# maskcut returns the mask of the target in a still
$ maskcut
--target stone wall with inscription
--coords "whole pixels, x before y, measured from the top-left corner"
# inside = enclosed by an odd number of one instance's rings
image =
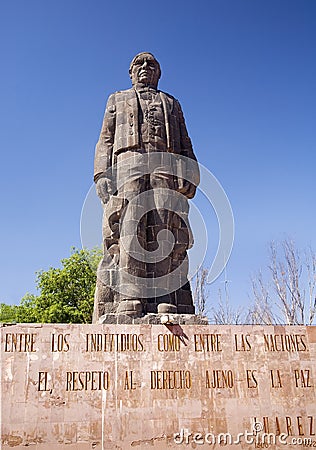
[[[244,449],[263,448],[274,449],[316,447],[316,327],[284,327],[189,325],[33,325],[4,325],[1,330],[1,437],[3,450],[27,448],[46,450],[59,449],[86,449],[205,448],[240,448]]]

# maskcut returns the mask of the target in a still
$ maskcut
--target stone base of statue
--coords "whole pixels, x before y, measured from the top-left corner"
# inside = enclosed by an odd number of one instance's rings
[[[150,324],[154,325],[158,324],[175,325],[208,325],[208,319],[202,316],[191,314],[176,314],[168,312],[163,313],[157,314],[153,314],[149,313],[140,317],[134,317],[130,315],[124,314],[115,314],[111,313],[105,314],[100,317],[97,322],[99,324]]]
[[[147,298],[129,298],[126,296],[122,301],[122,295],[118,292],[103,283],[98,279],[97,281],[94,304],[93,323],[158,323],[160,319],[158,318],[158,322],[154,322],[154,315],[165,314],[176,314],[180,316],[188,316],[187,321],[182,323],[200,323],[195,321],[188,322],[190,316],[195,314],[195,308],[193,302],[190,284],[186,281],[180,289],[162,296]],[[121,317],[118,322],[113,322],[110,317],[115,314]],[[106,316],[109,322],[100,321],[100,318]],[[138,286],[134,286],[135,292]],[[152,321],[148,322],[150,316]]]

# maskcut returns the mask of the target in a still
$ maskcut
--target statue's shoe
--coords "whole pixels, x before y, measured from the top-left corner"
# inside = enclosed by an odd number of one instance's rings
[[[160,303],[157,308],[158,314],[177,314],[177,308],[175,305],[167,303]]]
[[[117,309],[117,314],[122,314],[127,315],[131,317],[141,317],[143,314],[143,306],[140,300],[124,300],[119,302]]]

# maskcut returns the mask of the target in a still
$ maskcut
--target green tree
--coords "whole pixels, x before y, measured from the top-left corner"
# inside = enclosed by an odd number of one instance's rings
[[[36,281],[37,287],[40,292],[38,296],[31,294],[26,294],[22,299],[20,305],[16,306],[14,319],[16,322],[33,323],[91,323],[92,317],[96,279],[96,269],[101,256],[101,249],[84,250],[73,249],[72,253],[69,258],[61,260],[62,268],[50,268],[46,271],[38,271]],[[0,321],[6,321],[3,318],[1,312]],[[8,308],[6,313],[9,314]]]
[[[10,323],[15,322],[17,321],[16,315],[17,317],[17,312],[18,306],[14,305],[8,305],[4,303],[0,303],[0,322]]]

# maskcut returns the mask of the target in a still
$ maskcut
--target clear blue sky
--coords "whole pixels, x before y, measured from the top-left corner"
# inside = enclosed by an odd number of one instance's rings
[[[152,51],[161,63],[163,75],[159,87],[180,100],[198,159],[220,180],[229,198],[234,212],[236,227],[235,244],[227,270],[231,297],[235,305],[245,303],[250,287],[249,276],[267,263],[267,243],[272,239],[281,239],[286,235],[293,237],[299,246],[316,245],[315,181],[316,107],[315,89],[316,77],[316,2],[311,0],[231,0],[136,2],[88,0],[14,0],[2,3],[0,24],[2,61],[0,74],[1,104],[1,264],[0,302],[17,303],[26,292],[35,292],[35,271],[58,265],[61,258],[69,256],[71,246],[80,246],[80,216],[84,198],[92,183],[94,149],[99,133],[106,99],[111,92],[130,87],[128,72],[129,62],[138,51]],[[222,286],[220,278],[212,289]]]

